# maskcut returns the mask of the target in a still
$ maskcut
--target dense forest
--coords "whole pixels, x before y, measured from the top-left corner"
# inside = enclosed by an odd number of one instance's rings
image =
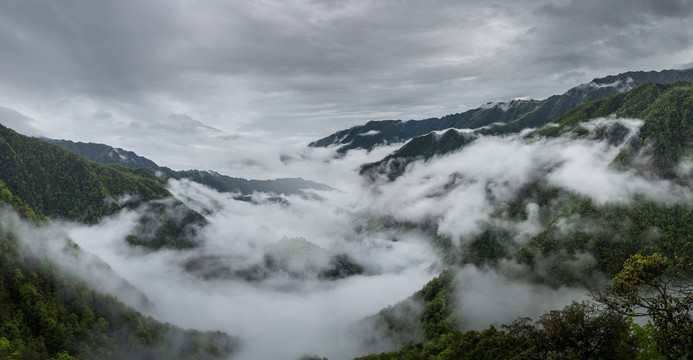
[[[0,247],[3,251],[0,268],[0,358],[5,359],[60,359],[65,360],[77,358],[142,359],[160,358],[181,359],[215,359],[227,357],[236,345],[235,340],[222,333],[185,330],[153,320],[127,307],[114,297],[98,293],[87,285],[62,273],[49,261],[34,254],[34,250],[23,237],[32,235],[18,233],[18,222],[27,222],[36,227],[48,226],[50,221],[38,215],[0,181],[0,201],[3,207],[0,223]],[[64,244],[66,256],[80,256],[81,249],[69,241]],[[62,241],[58,236],[47,241]]]
[[[0,175],[7,187],[24,201],[35,211],[46,216],[53,216],[93,223],[97,222],[100,218],[117,210],[119,207],[105,201],[106,198],[117,199],[126,194],[138,194],[139,202],[171,196],[160,180],[151,172],[100,165],[82,158],[74,153],[36,139],[21,135],[5,127],[0,125],[0,155],[3,159],[0,163]]]
[[[482,331],[460,331],[455,313],[459,307],[452,295],[456,290],[453,270],[446,270],[412,297],[426,304],[415,318],[423,325],[424,340],[412,341],[405,329],[411,329],[412,318],[394,310],[407,304],[401,303],[380,312],[374,318],[386,326],[391,335],[408,344],[398,351],[366,356],[361,360],[391,359],[688,359],[693,352],[693,318],[689,310],[693,302],[690,296],[693,286],[690,276],[693,269],[693,259],[689,249],[685,249],[671,260],[656,253],[648,256],[634,255],[625,262],[623,268],[603,292],[595,291],[592,300],[573,302],[561,310],[553,310],[542,315],[537,319],[519,318],[511,323],[498,326],[493,325]],[[635,321],[636,316],[645,316],[650,319],[642,326]]]

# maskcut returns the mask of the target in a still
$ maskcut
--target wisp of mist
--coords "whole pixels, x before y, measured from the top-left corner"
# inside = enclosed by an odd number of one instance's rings
[[[221,193],[189,181],[170,181],[169,190],[193,209],[205,214],[209,223],[199,234],[201,247],[191,250],[169,250],[147,251],[128,245],[123,239],[137,223],[138,210],[125,210],[93,226],[68,225],[69,235],[87,251],[96,254],[109,264],[117,273],[142,291],[155,306],[140,309],[143,313],[185,328],[224,331],[241,339],[243,348],[233,357],[240,359],[292,359],[315,354],[333,359],[344,359],[364,354],[357,342],[349,338],[349,329],[362,319],[411,295],[435,275],[436,255],[425,240],[413,234],[363,233],[358,230],[359,217],[368,207],[370,193],[357,174],[357,165],[383,155],[382,151],[369,154],[358,152],[339,160],[328,162],[312,159],[314,172],[330,174],[331,178],[318,178],[339,190],[316,193],[317,197],[287,196],[283,202],[272,201],[265,194],[254,194],[252,202],[235,200],[233,194]],[[270,271],[266,277],[252,282],[235,276],[200,277],[184,268],[191,261],[221,264],[232,272],[263,264],[263,258],[268,249],[281,240],[302,238],[318,247],[326,254],[345,254],[364,268],[364,274],[338,279],[319,278],[309,268],[293,267],[294,272]],[[306,167],[306,159],[297,166]]]

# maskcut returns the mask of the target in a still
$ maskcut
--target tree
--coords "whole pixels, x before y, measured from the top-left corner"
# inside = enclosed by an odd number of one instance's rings
[[[666,257],[656,253],[647,256],[643,256],[639,254],[633,255],[625,262],[622,270],[614,276],[612,283],[607,286],[604,291],[595,291],[594,295],[596,299],[615,311],[625,315],[640,316],[649,316],[657,331],[655,335],[656,348],[669,359],[693,358],[693,319],[690,312],[693,307],[693,283],[691,279],[693,264],[685,249],[671,260]]]
[[[597,303],[585,301],[574,301],[561,310],[550,311],[541,316],[537,323],[541,326],[540,337],[548,358],[573,359],[632,359],[636,357],[635,339],[631,337],[629,327],[623,316],[614,311],[602,309]]]

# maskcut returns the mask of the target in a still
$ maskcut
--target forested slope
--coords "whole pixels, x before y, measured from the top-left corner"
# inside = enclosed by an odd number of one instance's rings
[[[152,172],[136,172],[123,168],[102,165],[84,159],[72,152],[36,139],[19,134],[10,129],[0,125],[0,178],[12,192],[22,199],[31,208],[39,214],[93,223],[97,221],[104,215],[112,213],[120,207],[104,200],[108,198],[117,199],[125,195],[136,196],[139,202],[171,196],[162,183]]]
[[[57,270],[53,263],[36,255],[35,247],[52,246],[56,244],[38,243],[28,246],[26,238],[33,235],[25,229],[40,226],[47,226],[46,221],[36,214],[0,181],[0,250],[0,359],[149,359],[156,358],[179,359],[224,359],[236,346],[236,341],[222,333],[214,332],[185,331],[168,324],[158,322],[126,307],[116,298],[98,293],[85,284]],[[67,241],[64,245],[65,256],[80,256],[81,251],[76,244]],[[46,241],[66,241],[58,237]],[[20,222],[31,223],[27,226],[20,226]]]
[[[652,190],[669,189],[660,194],[632,192],[625,198],[602,201],[551,182],[552,167],[543,168],[508,199],[498,200],[492,196],[493,180],[486,184],[487,200],[494,210],[490,219],[479,223],[480,232],[462,239],[451,237],[440,230],[440,219],[431,218],[419,223],[380,220],[381,226],[405,229],[418,228],[427,233],[450,268],[413,297],[424,304],[420,313],[400,319],[393,315],[407,312],[388,309],[376,316],[390,337],[408,345],[394,352],[368,356],[363,359],[525,359],[566,358],[597,359],[605,358],[686,359],[693,355],[691,300],[693,253],[693,205],[688,201],[691,191],[690,157],[693,151],[693,82],[681,81],[668,84],[648,83],[627,92],[584,104],[559,117],[556,121],[525,136],[522,140],[528,144],[566,143],[578,141],[582,144],[608,144],[621,149],[605,171],[645,185]],[[470,265],[499,272],[512,263],[516,272],[503,273],[514,281],[555,287],[576,286],[587,289],[600,287],[620,300],[615,302],[599,293],[593,297],[602,303],[574,303],[559,311],[551,311],[534,320],[525,319],[480,331],[467,331],[454,274],[456,270]],[[514,225],[529,220],[531,207],[537,210],[538,230],[528,239],[518,242]],[[626,317],[636,310],[651,317],[653,323],[642,328]],[[589,340],[563,331],[581,327],[601,339]],[[634,133],[618,119],[641,119],[642,124]],[[423,338],[412,338],[412,319],[424,333]],[[597,350],[575,341],[605,341]],[[672,301],[670,311],[657,312],[665,301]],[[443,192],[453,190],[459,184],[451,180]],[[587,179],[594,174],[584,173],[573,175]],[[640,302],[639,294],[650,296],[646,302]],[[603,278],[613,278],[613,284],[605,283]],[[462,172],[453,178],[466,179]],[[437,141],[445,139],[444,133]]]
[[[571,111],[556,121],[558,126],[540,129],[533,135],[548,136],[556,136],[570,130],[580,135],[579,124],[590,119],[601,117],[632,118],[645,120],[637,138],[633,140],[615,160],[621,166],[627,168],[637,165],[655,175],[663,178],[672,179],[677,177],[677,166],[682,157],[688,155],[693,148],[693,82],[680,81],[668,84],[648,83],[629,92],[586,104]],[[652,157],[646,164],[634,164],[635,157]]]
[[[642,119],[647,120],[639,136],[642,145],[652,143],[656,148],[656,168],[661,172],[667,167],[668,174],[660,173],[667,177],[672,177],[671,168],[678,160],[682,150],[683,143],[690,139],[689,99],[690,81],[680,81],[672,83],[647,83],[624,93],[617,94],[607,98],[586,103],[571,110],[552,122],[546,121],[528,123],[518,122],[487,129],[481,129],[473,133],[450,130],[440,136],[433,134],[414,138],[399,149],[382,160],[362,166],[361,173],[374,178],[385,173],[391,181],[403,173],[407,164],[419,159],[427,160],[436,155],[442,155],[462,148],[479,136],[502,136],[517,133],[525,129],[550,124],[538,133],[546,136],[559,134],[568,126],[572,126],[582,121],[611,116]],[[634,143],[629,151],[638,151],[641,147]],[[624,152],[624,158],[618,161],[627,160]]]

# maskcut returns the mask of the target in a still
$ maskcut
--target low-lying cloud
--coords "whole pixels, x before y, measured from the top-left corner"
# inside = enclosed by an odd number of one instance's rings
[[[553,288],[545,285],[527,282],[515,274],[504,274],[505,269],[478,268],[471,265],[459,268],[456,274],[457,295],[456,300],[460,308],[459,317],[460,325],[466,329],[482,330],[493,324],[497,325],[507,324],[520,317],[528,317],[536,319],[542,314],[548,311],[561,309],[572,301],[588,298],[587,289],[576,287],[565,287]]]
[[[566,136],[528,141],[516,135],[504,137],[482,137],[459,151],[425,161],[418,161],[408,165],[405,174],[393,182],[378,184],[371,208],[372,213],[392,216],[400,221],[411,222],[435,221],[441,233],[456,239],[470,238],[481,230],[481,225],[498,216],[504,205],[515,197],[521,188],[533,181],[544,181],[547,185],[556,187],[591,198],[597,204],[626,204],[638,196],[655,201],[670,203],[683,203],[692,197],[688,189],[668,181],[645,178],[632,171],[620,171],[611,167],[611,163],[632,136],[636,135],[642,122],[638,120],[620,119],[598,119],[584,125],[587,131],[592,131],[601,126],[612,126],[617,123],[625,126],[630,133],[621,141],[614,145],[605,139]]]
[[[222,330],[243,340],[240,359],[293,358],[313,354],[344,360],[364,353],[348,330],[358,321],[411,295],[437,274],[436,257],[427,240],[416,234],[389,230],[366,232],[359,229],[364,221],[360,217],[368,206],[356,170],[363,154],[352,155],[334,164],[316,161],[314,168],[333,168],[339,174],[351,174],[333,178],[340,190],[319,192],[319,201],[313,197],[287,196],[283,202],[272,201],[267,194],[254,194],[252,202],[234,200],[234,194],[223,194],[187,180],[170,181],[169,188],[173,194],[193,209],[205,215],[208,224],[199,234],[202,246],[184,251],[162,249],[154,252],[127,245],[123,238],[137,225],[138,210],[125,210],[91,227],[67,225],[70,236],[85,249],[102,257],[118,273],[144,292],[155,306],[141,311],[179,326],[207,330]],[[265,262],[280,242],[298,238],[294,243],[300,245],[309,242],[323,258],[301,258],[290,266],[273,268]],[[346,277],[328,278],[319,276],[320,270],[328,270],[333,264],[325,260],[343,255],[363,271]],[[263,276],[243,276],[253,269],[262,272]]]
[[[238,201],[234,194],[222,193],[186,180],[169,180],[168,188],[175,197],[204,216],[208,224],[197,232],[200,246],[193,249],[148,251],[128,245],[124,239],[136,228],[144,208],[124,210],[92,226],[61,224],[66,234],[87,251],[104,260],[114,272],[143,292],[151,306],[131,301],[127,303],[160,320],[202,330],[222,330],[243,340],[239,359],[294,358],[313,354],[334,359],[347,359],[368,352],[352,332],[354,324],[384,308],[410,296],[441,271],[440,253],[432,246],[431,233],[394,226],[373,226],[383,218],[411,224],[434,223],[439,234],[453,239],[457,248],[487,228],[500,229],[508,234],[510,243],[520,244],[540,232],[548,206],[530,202],[522,204],[523,218],[509,217],[508,205],[527,184],[538,182],[592,199],[597,204],[626,204],[637,196],[667,203],[691,199],[686,187],[610,168],[610,163],[628,139],[617,143],[569,134],[560,138],[527,140],[515,135],[504,137],[482,137],[457,152],[410,164],[403,176],[392,182],[370,183],[358,176],[358,165],[381,158],[390,148],[379,148],[372,152],[352,151],[342,158],[334,158],[334,149],[308,149],[282,163],[283,169],[332,186],[337,191],[312,191],[313,196],[283,196],[281,201],[268,194],[253,193],[251,201]],[[492,267],[461,266],[457,277],[462,327],[478,329],[524,316],[533,317],[584,296],[586,290],[578,287],[555,288],[540,282],[546,269],[539,258],[533,270],[507,259]],[[595,262],[588,254],[577,254],[565,265],[579,270]],[[600,119],[585,125],[588,131],[617,122],[613,119]],[[618,119],[634,136],[642,122]],[[91,284],[117,282],[84,275]],[[120,288],[102,285],[101,290],[121,296]],[[330,272],[336,266],[345,271]],[[568,218],[564,227],[572,226]]]

